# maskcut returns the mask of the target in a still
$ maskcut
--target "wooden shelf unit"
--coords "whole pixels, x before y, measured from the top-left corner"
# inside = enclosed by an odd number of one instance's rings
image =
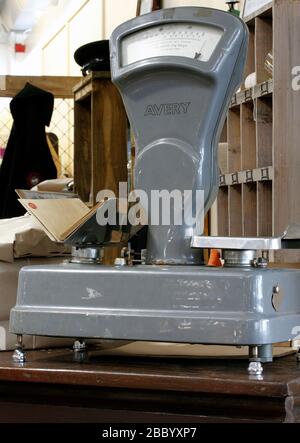
[[[4,97],[11,98],[15,96],[19,91],[25,87],[26,83],[29,83],[35,86],[48,91],[52,93],[55,98],[73,99],[73,87],[80,81],[81,77],[53,76],[22,76],[0,75],[0,97]]]
[[[119,182],[127,182],[127,146],[128,130],[126,113],[119,92],[111,81],[110,72],[92,72],[78,83],[74,88],[74,118],[75,122],[74,129],[74,179],[75,189],[83,201],[92,206],[96,204],[98,191],[105,190],[113,191],[118,198],[119,192]],[[107,265],[113,265],[116,258],[120,256],[121,248],[105,248],[103,263]]]
[[[74,106],[75,122],[74,145],[74,178],[75,188],[82,200],[92,206],[96,203],[96,198],[99,191],[108,189],[114,192],[118,197],[119,182],[127,182],[127,137],[128,133],[126,113],[119,93],[111,81],[110,72],[92,72],[78,83],[74,88]]]
[[[300,65],[299,53],[300,30],[299,24],[300,14],[300,0],[277,0],[266,5],[246,20],[249,30],[249,47],[244,78],[256,71],[256,86],[246,90],[244,82],[232,100],[221,142],[228,144],[227,159],[222,159],[222,174],[220,178],[220,188],[218,198],[218,235],[243,236],[264,236],[281,235],[291,223],[300,222],[300,151],[299,147],[300,137],[300,92],[292,90],[292,78],[291,73],[293,66]],[[276,261],[289,262],[296,262],[300,260],[300,251],[286,251],[276,254]],[[270,77],[265,68],[265,61],[267,54],[273,51],[273,78]]]

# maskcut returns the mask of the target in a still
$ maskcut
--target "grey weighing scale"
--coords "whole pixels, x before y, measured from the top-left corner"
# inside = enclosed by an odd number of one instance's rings
[[[116,266],[109,267],[98,264],[101,248],[110,245],[110,227],[103,227],[91,222],[85,231],[70,242],[74,248],[73,262],[57,266],[24,267],[20,273],[16,306],[11,310],[10,331],[18,335],[18,346],[14,355],[16,361],[23,362],[25,357],[22,341],[22,334],[75,338],[75,351],[84,351],[84,338],[99,338],[113,340],[180,342],[214,345],[249,346],[249,374],[261,376],[263,363],[272,361],[272,344],[296,339],[300,328],[300,270],[269,269],[260,251],[300,246],[296,238],[227,238],[198,236],[190,225],[149,225],[145,265],[128,266],[124,257],[116,262]],[[153,190],[204,190],[205,212],[210,208],[217,195],[219,175],[217,146],[232,96],[242,81],[248,41],[248,30],[243,21],[232,15],[215,9],[184,7],[158,11],[135,18],[121,25],[113,32],[110,43],[112,78],[122,96],[136,141],[135,187],[149,193]],[[218,248],[223,250],[224,268],[209,268],[202,265],[202,248]],[[132,229],[127,227],[127,232],[120,236],[120,243],[128,241]]]

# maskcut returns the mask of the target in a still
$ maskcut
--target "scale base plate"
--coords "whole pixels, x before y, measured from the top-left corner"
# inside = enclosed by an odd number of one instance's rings
[[[91,265],[64,264],[53,266],[40,266],[23,268],[20,273],[17,303],[11,312],[10,325],[11,332],[20,335],[26,334],[33,335],[84,338],[96,338],[126,340],[141,340],[233,345],[261,345],[287,341],[295,338],[300,331],[300,271],[283,269],[250,269],[212,268],[193,266],[141,266],[120,268]]]

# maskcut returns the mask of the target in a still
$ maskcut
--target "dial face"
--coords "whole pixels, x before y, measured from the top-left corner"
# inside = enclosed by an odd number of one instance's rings
[[[173,23],[154,26],[134,33],[124,38],[121,43],[122,53],[122,66],[126,66],[135,62],[154,57],[175,56],[185,57],[202,61],[207,63],[212,55],[222,37],[223,33],[221,29],[214,27],[200,24],[182,23]]]

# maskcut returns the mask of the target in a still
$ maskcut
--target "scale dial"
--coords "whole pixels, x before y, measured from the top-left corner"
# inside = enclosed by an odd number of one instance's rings
[[[208,62],[222,37],[224,31],[217,27],[199,24],[181,23],[173,23],[154,26],[134,33],[125,37],[122,41],[121,45],[122,57],[122,66],[126,66],[133,63],[150,58],[156,57],[175,56],[185,57],[205,62]]]

